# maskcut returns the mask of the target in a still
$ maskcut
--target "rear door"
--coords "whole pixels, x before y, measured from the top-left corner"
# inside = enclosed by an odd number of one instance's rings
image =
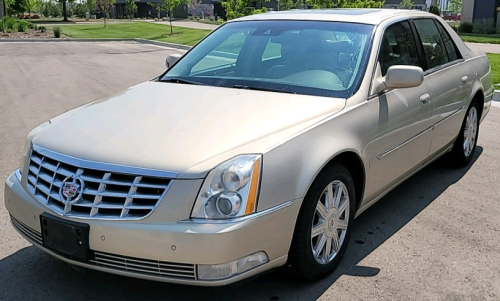
[[[462,110],[466,104],[472,84],[474,67],[471,62],[465,62],[458,49],[442,24],[431,18],[414,19],[413,21],[421,42],[425,59],[425,78],[430,84],[432,97],[430,101],[434,110],[433,117],[434,126],[433,133],[433,139],[430,151],[431,155],[440,151],[452,142],[459,132],[463,117]]]

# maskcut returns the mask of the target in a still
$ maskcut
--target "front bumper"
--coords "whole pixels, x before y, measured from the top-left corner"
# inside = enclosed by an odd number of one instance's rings
[[[148,222],[148,218],[140,221],[98,220],[85,220],[62,218],[85,223],[90,225],[89,246],[94,257],[87,262],[80,262],[66,258],[44,247],[42,241],[40,215],[45,212],[53,214],[50,210],[28,193],[19,180],[19,174],[13,174],[6,180],[5,195],[5,205],[10,214],[14,228],[25,238],[47,253],[69,263],[79,266],[126,276],[166,282],[206,286],[224,285],[238,281],[285,264],[293,233],[295,222],[301,203],[300,199],[292,201],[237,221],[213,223],[204,223],[192,221],[166,222],[161,223],[155,220]],[[197,276],[197,264],[219,264],[233,261],[260,251],[265,252],[270,259],[267,263],[251,270],[233,277],[220,280],[199,280]],[[157,271],[159,267],[166,267],[174,272],[161,273]],[[183,273],[179,278],[175,269],[193,273]]]

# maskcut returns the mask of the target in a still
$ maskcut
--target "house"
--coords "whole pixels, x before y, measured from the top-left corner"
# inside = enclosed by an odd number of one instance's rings
[[[427,1],[425,0],[413,0],[413,5],[414,3],[413,9],[423,10],[424,11],[428,10]],[[400,5],[402,1],[400,0],[386,0],[384,4],[384,8],[392,8],[397,9],[401,8]]]
[[[167,11],[161,11],[159,15],[154,5],[156,3],[160,3],[160,0],[136,0],[135,3],[137,6],[137,10],[133,17],[140,18],[159,18],[168,17]],[[127,13],[125,5],[125,0],[116,0],[112,14],[116,18],[127,18]],[[187,5],[181,4],[173,10],[173,18],[182,18],[184,19],[188,17],[188,10]]]
[[[483,19],[494,19],[496,24],[497,20],[497,15],[500,8],[500,0],[463,0],[462,5],[462,11],[461,22],[474,22],[479,21]]]

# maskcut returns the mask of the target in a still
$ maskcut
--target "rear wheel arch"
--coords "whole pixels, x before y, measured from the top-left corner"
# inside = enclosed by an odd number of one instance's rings
[[[480,121],[483,113],[484,105],[485,100],[484,93],[480,88],[478,91],[477,90],[468,105],[469,107],[474,101],[477,102],[478,106],[479,114],[479,119]]]

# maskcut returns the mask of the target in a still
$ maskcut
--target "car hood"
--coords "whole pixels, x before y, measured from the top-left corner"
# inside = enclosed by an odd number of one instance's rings
[[[345,105],[345,99],[332,98],[192,85],[157,82],[146,82],[130,88],[119,95],[92,103],[53,119],[51,125],[34,137],[33,144],[69,156],[86,160],[159,170],[179,172],[178,178],[203,178],[209,170],[225,160],[242,153],[262,153],[324,118],[341,110]]]

